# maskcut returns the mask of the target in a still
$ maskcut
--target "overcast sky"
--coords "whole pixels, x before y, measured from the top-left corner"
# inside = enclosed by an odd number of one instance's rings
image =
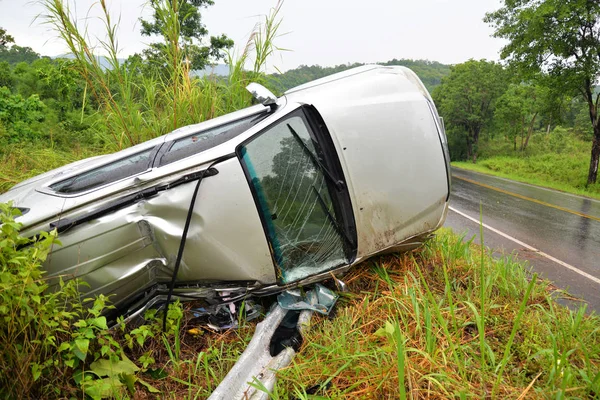
[[[283,19],[277,44],[292,51],[279,53],[269,64],[285,71],[303,64],[329,66],[352,62],[372,62],[385,61],[395,58],[426,59],[452,64],[463,62],[471,58],[497,60],[502,41],[489,37],[493,30],[482,21],[485,13],[499,8],[501,0],[285,0],[281,14]],[[44,11],[37,0],[0,0],[0,25],[13,35],[18,45],[31,47],[43,55],[56,55],[66,53],[65,48],[55,34],[34,17]],[[276,0],[215,0],[215,5],[203,11],[203,20],[212,35],[225,33],[235,41],[237,46],[243,47],[255,23],[275,5]],[[144,0],[107,0],[115,19],[120,14],[119,44],[124,57],[143,49],[150,39],[139,35],[139,17],[151,14]],[[104,35],[96,17],[100,7],[92,6],[96,0],[69,0],[80,21],[89,23],[89,33],[102,39]]]

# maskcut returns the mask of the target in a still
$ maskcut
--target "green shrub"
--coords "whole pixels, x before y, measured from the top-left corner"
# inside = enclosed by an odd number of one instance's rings
[[[150,325],[143,325],[129,332],[124,323],[119,324],[121,333],[109,329],[104,312],[108,307],[106,297],[100,296],[94,299],[80,299],[79,286],[84,283],[72,279],[63,281],[62,277],[50,279],[45,276],[41,266],[53,246],[61,244],[56,240],[56,232],[41,232],[36,239],[24,238],[19,233],[21,225],[14,220],[21,213],[9,204],[0,204],[0,344],[0,398],[62,398],[67,393],[76,394],[80,392],[92,398],[116,397],[121,399],[128,390],[133,393],[136,381],[151,391],[156,390],[136,376],[141,369],[127,357],[123,348],[116,338],[125,337],[129,349],[139,348],[143,350],[148,336],[155,339],[154,344],[168,341],[179,334],[178,328],[183,315],[179,303],[173,304],[169,310],[166,335],[161,330],[162,318],[157,317],[155,311],[150,314]],[[154,362],[150,352],[146,351],[139,359],[141,364],[146,367]],[[81,304],[89,300],[94,304],[89,309]]]
[[[32,95],[27,98],[25,98],[20,95],[14,95],[7,87],[0,87],[0,120],[6,129],[3,138],[5,141],[16,142],[27,140],[36,140],[36,124],[44,120],[44,111],[45,107],[44,103],[40,101],[38,95]]]

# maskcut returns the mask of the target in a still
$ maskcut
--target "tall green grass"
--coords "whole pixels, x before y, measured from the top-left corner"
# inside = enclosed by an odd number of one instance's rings
[[[159,66],[153,69],[134,63],[120,63],[118,37],[118,16],[112,15],[105,0],[100,0],[92,6],[99,9],[107,38],[98,42],[89,37],[86,22],[79,20],[71,8],[72,2],[65,0],[40,0],[45,10],[38,20],[49,25],[68,48],[74,59],[72,64],[85,83],[81,121],[88,123],[95,138],[92,142],[73,146],[72,136],[77,135],[59,127],[49,127],[50,140],[46,142],[21,144],[3,148],[0,152],[0,194],[22,180],[80,159],[122,149],[167,133],[179,127],[204,121],[251,105],[252,98],[245,88],[251,82],[265,82],[266,62],[275,52],[283,50],[276,46],[281,20],[280,11],[283,4],[280,0],[255,26],[247,42],[240,52],[227,54],[229,77],[194,77],[185,58],[185,51],[180,46],[181,25],[178,16],[181,0],[158,2],[156,12],[164,27],[162,37],[167,49]],[[100,64],[98,55],[105,55],[111,67],[107,69]],[[150,69],[155,73],[144,73]]]
[[[310,398],[314,395],[330,398],[409,398],[416,399],[439,398],[592,398],[600,396],[600,320],[594,315],[587,315],[584,308],[575,312],[554,303],[550,284],[539,279],[511,257],[493,259],[490,252],[444,230],[422,250],[410,254],[385,256],[374,260],[372,269],[365,265],[360,266],[345,279],[354,294],[345,295],[334,320],[321,319],[314,322],[305,339],[303,347],[289,368],[279,373],[278,393],[289,393],[298,398]]]
[[[490,174],[563,191],[596,198],[600,198],[600,182],[593,185],[586,185],[590,158],[590,141],[583,140],[573,133],[559,127],[550,133],[540,132],[533,135],[529,147],[523,152],[513,150],[512,145],[502,137],[498,137],[481,141],[479,158],[476,165],[469,162],[452,162],[456,167]]]
[[[44,22],[50,25],[67,46],[74,57],[77,70],[85,80],[90,100],[97,105],[97,112],[100,117],[96,126],[98,133],[113,150],[131,146],[189,124],[200,122],[251,105],[251,95],[245,91],[245,86],[252,81],[264,79],[261,74],[264,70],[268,58],[278,49],[275,44],[280,24],[279,12],[282,4],[278,2],[263,22],[256,25],[254,31],[239,57],[229,55],[230,75],[225,80],[209,76],[192,77],[185,51],[181,46],[181,25],[179,11],[183,0],[161,1],[156,4],[155,11],[163,27],[162,38],[166,49],[153,74],[142,74],[138,64],[121,64],[119,60],[118,23],[109,11],[106,0],[99,0],[97,4],[101,12],[100,18],[105,27],[106,37],[95,46],[87,33],[87,26],[78,21],[67,0],[41,0],[46,10],[42,18]],[[103,68],[97,57],[100,53],[106,55],[111,64],[109,69]],[[251,70],[246,70],[246,64],[253,61]]]

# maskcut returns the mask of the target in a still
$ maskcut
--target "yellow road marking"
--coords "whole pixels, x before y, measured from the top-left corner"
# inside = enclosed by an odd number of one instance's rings
[[[463,177],[453,176],[453,179],[457,179],[461,180],[496,191],[515,197],[532,202],[566,212],[586,218],[600,222],[600,218],[582,213],[569,209],[559,206],[535,199],[512,192],[506,190],[482,183]]]

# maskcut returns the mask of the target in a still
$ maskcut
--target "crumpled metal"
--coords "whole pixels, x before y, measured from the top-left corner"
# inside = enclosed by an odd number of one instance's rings
[[[250,299],[244,301],[244,306],[234,303],[214,305],[205,307],[198,307],[190,310],[197,324],[218,332],[230,329],[237,329],[239,326],[239,320],[241,316],[244,321],[250,321],[257,318],[263,314],[263,307]],[[243,316],[241,314],[243,309]]]
[[[309,310],[317,312],[324,315],[328,315],[337,301],[339,297],[336,293],[326,288],[320,284],[316,284],[314,287],[315,296],[308,296],[303,294],[299,289],[288,290],[279,294],[277,298],[278,303],[281,308],[287,310]]]

